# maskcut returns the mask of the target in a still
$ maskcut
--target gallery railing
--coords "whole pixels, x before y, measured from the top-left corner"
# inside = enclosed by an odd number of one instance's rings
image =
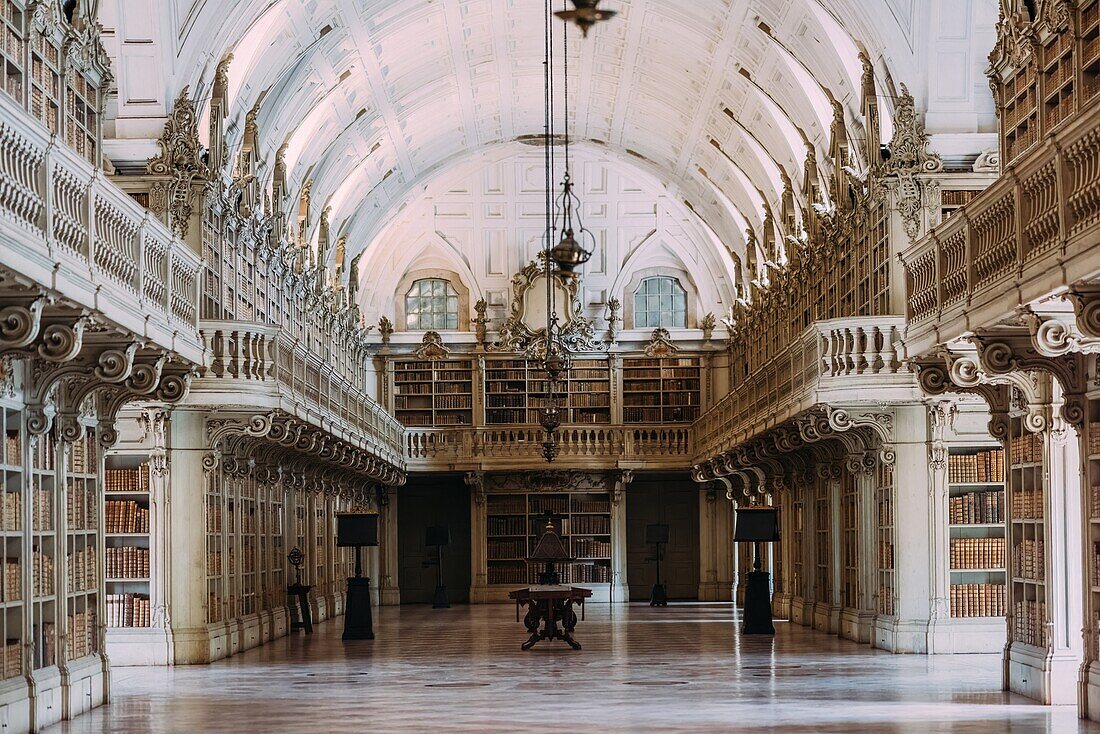
[[[123,328],[198,364],[203,362],[202,344],[197,332],[201,260],[187,245],[88,162],[65,145],[4,95],[0,99],[0,266],[47,288],[78,306],[101,314]]]
[[[1100,258],[1096,258],[1096,246],[1100,240],[1100,104],[1094,103],[1061,129],[1055,131],[1006,170],[996,182],[901,254],[905,273],[908,324],[904,340],[909,354],[919,354],[950,341],[979,326],[998,323],[1021,307],[1100,273]]]
[[[405,454],[410,470],[451,467],[464,468],[476,466],[481,468],[506,467],[510,463],[537,466],[543,462],[542,451],[543,429],[532,426],[511,427],[410,428],[405,431]],[[554,465],[566,465],[579,462],[590,467],[643,466],[649,468],[685,468],[690,465],[692,454],[691,428],[687,427],[607,426],[563,426],[558,430],[559,453]]]
[[[905,320],[897,315],[836,319],[817,322],[803,332],[802,337],[790,344],[750,375],[696,421],[693,427],[695,457],[706,460],[819,404],[856,404],[869,401],[872,395],[875,402],[915,398],[916,381],[903,361],[899,342]]]
[[[301,342],[290,337],[276,325],[203,320],[200,325],[203,341],[211,356],[211,362],[203,377],[195,381],[192,391],[229,391],[238,404],[243,399],[251,406],[283,410],[381,458],[398,467],[405,467],[405,428],[363,390],[364,386],[350,382],[342,370],[335,367]]]

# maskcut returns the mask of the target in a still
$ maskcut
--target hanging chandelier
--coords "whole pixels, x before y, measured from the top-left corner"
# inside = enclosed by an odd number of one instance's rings
[[[555,303],[557,278],[577,277],[576,269],[590,260],[595,244],[595,238],[580,219],[581,203],[574,191],[570,170],[568,62],[568,21],[574,21],[584,34],[597,22],[612,17],[615,12],[597,10],[598,0],[572,0],[575,9],[552,13],[552,0],[546,0],[544,80],[545,113],[544,124],[545,202],[544,258],[546,291],[546,321],[542,351],[543,368],[546,374],[544,394],[545,403],[540,416],[540,423],[546,434],[542,443],[543,455],[547,462],[553,462],[560,451],[557,432],[563,422],[564,408],[559,396],[566,394],[565,381],[571,365],[568,348],[563,341]],[[555,201],[552,184],[554,165],[554,111],[553,50],[554,44],[553,15],[567,22],[563,34],[563,92],[565,127],[564,136],[564,171],[560,194]],[[557,227],[557,217],[560,213],[561,227]]]
[[[598,22],[609,19],[616,15],[616,11],[604,10],[597,8],[601,0],[572,0],[574,10],[557,11],[554,15],[567,22],[572,21],[580,28],[582,35],[586,38],[588,30]]]

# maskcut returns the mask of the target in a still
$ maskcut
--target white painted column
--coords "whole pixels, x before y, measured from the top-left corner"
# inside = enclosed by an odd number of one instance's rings
[[[928,488],[929,455],[928,444],[929,431],[925,405],[900,405],[896,409],[895,428],[894,505],[896,617],[890,625],[877,624],[875,645],[896,652],[927,653],[930,609],[933,548],[928,530],[928,520],[931,516],[931,499]]]
[[[633,470],[621,470],[614,479],[611,495],[611,566],[612,572],[611,599],[616,602],[629,602],[629,588],[627,578],[627,549],[626,545],[627,527],[627,486],[633,479]]]
[[[203,457],[208,454],[204,432],[203,418],[205,411],[178,407],[172,412],[169,430],[171,448],[167,454],[171,473],[166,492],[168,522],[166,526],[171,539],[170,572],[166,585],[165,613],[174,647],[174,663],[179,664],[204,663],[225,655],[225,631],[219,633],[211,628],[225,626],[207,624],[205,491],[208,479],[203,468]]]

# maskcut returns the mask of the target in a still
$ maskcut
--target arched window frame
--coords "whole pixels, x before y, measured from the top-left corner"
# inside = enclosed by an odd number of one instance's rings
[[[673,292],[666,295],[673,297],[673,306],[671,312],[673,316],[682,309],[675,308],[675,297],[679,295],[682,299],[683,321],[660,319],[660,326],[667,328],[690,328],[693,324],[694,299],[692,290],[684,286],[682,274],[662,268],[637,272],[626,289],[627,301],[624,316],[624,328],[654,329],[657,325],[640,322],[638,318],[640,304],[638,299],[640,292],[647,282],[653,281],[670,282],[673,286]],[[659,298],[662,294],[647,294],[646,296],[654,295]]]
[[[457,274],[450,271],[432,269],[407,272],[399,284],[395,294],[396,328],[403,331],[463,331],[469,329],[469,292]],[[449,286],[457,300],[457,326],[453,328],[423,328],[420,324],[411,329],[408,323],[407,300],[415,286],[420,282],[434,280],[443,281]]]
[[[458,331],[469,327],[470,316],[465,313],[470,301],[469,293],[463,288],[457,288],[451,278],[441,273],[410,273],[401,283],[397,293],[398,313],[400,328],[406,331]],[[432,310],[430,325],[420,319],[427,314],[422,310],[409,311],[410,298],[424,299],[434,297],[429,294],[421,293],[424,286],[431,288],[433,284],[442,284],[443,312],[444,323],[440,326],[437,319],[440,315]],[[410,324],[410,319],[416,317],[416,324]]]

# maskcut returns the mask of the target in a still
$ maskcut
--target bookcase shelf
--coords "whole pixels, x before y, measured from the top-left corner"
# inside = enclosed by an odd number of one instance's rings
[[[559,566],[562,583],[585,584],[602,584],[612,582],[612,529],[610,494],[597,492],[565,492],[561,493],[543,493],[489,494],[486,505],[487,535],[486,543],[487,579],[488,585],[522,585],[535,583],[542,564],[527,561],[546,525],[540,515],[549,511],[565,517],[554,521],[555,528],[564,541],[573,561]]]
[[[484,377],[485,389],[485,423],[491,425],[522,424],[537,424],[550,396],[550,385],[543,368],[538,362],[520,359],[487,361]],[[563,422],[570,424],[611,424],[611,389],[610,370],[606,358],[574,359],[562,385],[554,394],[564,409]]]
[[[895,528],[893,467],[880,463],[876,473],[876,482],[875,495],[877,508],[878,574],[877,611],[882,615],[893,616],[896,611]]]
[[[432,360],[428,361],[397,361],[393,362],[394,374],[394,416],[405,425],[412,427],[425,427],[468,426],[473,423],[473,362],[469,360]]]
[[[1089,612],[1093,621],[1093,629],[1100,629],[1100,397],[1091,397],[1088,402],[1088,421],[1085,426],[1085,439],[1087,447],[1086,474],[1083,478],[1088,487],[1082,490],[1088,493],[1087,511],[1089,519],[1086,542],[1091,550],[1090,564],[1086,571],[1088,575],[1089,593]],[[1100,634],[1095,637],[1097,649],[1085,651],[1088,658],[1100,660]],[[1100,10],[1099,2],[1092,9]]]
[[[99,496],[97,473],[99,462],[95,428],[85,427],[82,436],[66,446],[65,489],[66,569],[65,575],[66,653],[67,660],[75,660],[99,652],[99,634],[98,630],[99,598],[98,570]]]
[[[700,415],[701,403],[701,360],[697,357],[665,357],[661,358],[627,358],[623,360],[623,422],[628,424],[635,423],[682,423],[694,421]]]
[[[1009,457],[1010,461],[1008,490],[1011,496],[1007,544],[1011,545],[1013,621],[1008,635],[1011,641],[1041,648],[1047,647],[1046,585],[1044,473],[1043,462],[1043,436],[1027,431],[1022,417],[1011,417],[1010,422]]]
[[[1004,452],[1001,448],[956,445],[949,448],[948,467],[949,574],[949,599],[952,618],[1003,617],[1006,612],[1006,576]]]
[[[2,591],[3,611],[0,615],[0,631],[3,635],[2,663],[3,680],[23,675],[24,605],[24,516],[27,509],[24,499],[24,444],[21,431],[21,417],[19,411],[0,405],[0,428],[4,435],[3,465],[0,469],[0,477],[3,481],[0,509],[0,526],[4,531],[4,540],[0,544],[4,573]]]
[[[151,554],[150,491],[148,453],[119,453],[108,456],[105,461],[105,557],[107,626],[111,628],[143,628],[151,626]]]

